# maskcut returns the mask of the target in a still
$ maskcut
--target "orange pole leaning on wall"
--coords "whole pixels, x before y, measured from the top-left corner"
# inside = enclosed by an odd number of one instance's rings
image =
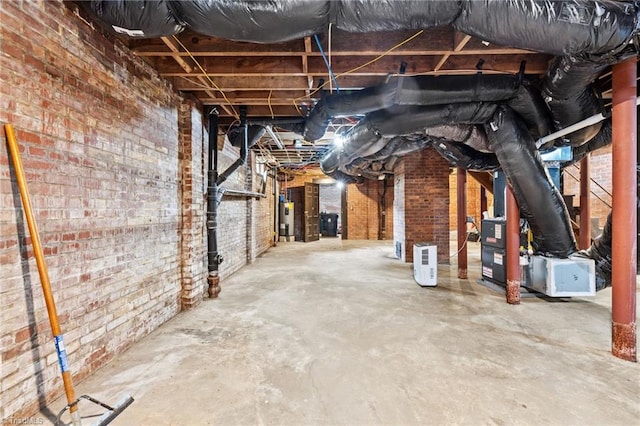
[[[458,261],[458,278],[463,279],[468,279],[467,239],[466,222],[467,205],[466,190],[467,186],[466,173],[465,169],[458,167],[456,177],[457,175],[457,237],[458,253],[457,257]]]
[[[583,250],[588,249],[591,245],[591,236],[592,232],[591,227],[590,189],[590,154],[587,154],[580,162],[580,207],[579,242],[579,248]]]
[[[520,212],[514,195],[509,185],[507,185],[506,192],[506,260],[506,299],[508,304],[520,304],[520,295],[521,275],[519,262],[520,248]]]
[[[59,364],[61,368],[64,387],[70,412],[75,424],[79,424],[80,421],[75,393],[66,357],[66,351],[64,345],[57,312],[49,278],[47,266],[44,257],[36,222],[34,217],[22,162],[13,126],[8,123],[4,126],[20,192],[24,211],[28,226],[45,301],[49,319],[58,355]]]
[[[637,159],[636,92],[637,88],[636,75],[637,66],[635,57],[613,66],[613,112],[612,116],[613,132],[612,153],[613,173],[612,177],[613,191],[612,228],[612,352],[614,356],[630,361],[637,361],[636,336],[636,298],[637,202],[636,163]]]

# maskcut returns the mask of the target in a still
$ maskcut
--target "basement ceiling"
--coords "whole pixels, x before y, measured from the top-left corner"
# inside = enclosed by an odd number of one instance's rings
[[[281,43],[263,44],[232,41],[186,31],[175,36],[152,39],[131,39],[125,40],[134,53],[144,59],[181,92],[195,96],[206,107],[217,107],[223,130],[237,120],[240,106],[245,104],[249,120],[284,120],[304,118],[322,96],[339,91],[343,93],[381,84],[394,75],[467,75],[481,72],[485,74],[516,74],[523,68],[526,75],[541,77],[547,69],[552,56],[535,52],[496,45],[456,31],[450,25],[426,30],[367,33],[350,33],[333,29],[318,35]],[[332,141],[334,135],[346,130],[358,121],[358,117],[347,117],[332,121],[326,137],[313,143],[305,141],[301,136],[274,126],[258,145],[264,154],[281,166],[295,168],[314,166]]]

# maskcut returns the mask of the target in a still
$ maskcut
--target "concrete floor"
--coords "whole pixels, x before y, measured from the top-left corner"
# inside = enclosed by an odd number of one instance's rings
[[[115,404],[125,392],[137,399],[113,424],[120,425],[454,425],[640,425],[640,366],[610,356],[610,290],[601,291],[596,297],[551,302],[536,298],[523,299],[521,306],[506,305],[504,296],[475,283],[480,274],[479,243],[471,243],[469,280],[455,279],[456,264],[440,266],[438,288],[420,288],[413,280],[411,266],[394,259],[392,242],[324,240],[313,243],[282,243],[223,283],[219,300],[207,300],[193,311],[183,312],[79,385],[76,390]],[[50,408],[56,413],[65,402],[60,400]],[[81,414],[88,415],[88,405],[81,403]]]

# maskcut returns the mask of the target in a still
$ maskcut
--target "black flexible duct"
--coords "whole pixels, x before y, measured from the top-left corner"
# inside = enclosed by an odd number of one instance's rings
[[[339,115],[350,115],[363,114],[393,106],[393,101],[395,94],[396,84],[384,84],[351,93],[330,95],[323,97],[316,105],[311,112],[306,122],[303,135],[307,141],[314,141],[320,139],[325,133],[331,119]]]
[[[463,0],[461,4],[461,13],[453,24],[459,31],[495,44],[537,51],[561,56],[566,55],[580,55],[595,60],[627,44],[636,29],[637,8],[633,3],[603,0],[596,1],[584,0],[559,1],[553,0],[503,0],[499,1],[485,0]]]
[[[588,142],[573,149],[573,153],[572,160],[563,165],[566,166],[573,164],[581,160],[588,154],[612,143],[612,122],[610,118],[604,121],[598,134]]]
[[[535,146],[535,142],[529,133],[525,125],[511,109],[502,105],[497,111],[493,119],[486,127],[487,136],[505,174],[512,188],[523,216],[528,220],[534,235],[534,241],[537,251],[543,254],[565,258],[576,251],[576,245],[568,212],[560,193],[553,184],[546,171]]]
[[[311,112],[306,123],[305,139],[312,141],[319,139],[323,136],[331,119],[339,115],[353,115],[369,113],[400,105],[429,106],[445,104],[488,102],[502,101],[518,96],[521,78],[517,76],[501,75],[482,75],[478,74],[469,76],[429,76],[397,77],[385,84],[346,94],[338,93],[326,96],[319,101]],[[525,100],[520,102],[526,109]]]
[[[495,154],[482,153],[475,150],[464,144],[443,139],[440,139],[432,143],[433,148],[453,166],[475,171],[492,171],[497,170],[500,166],[498,159]]]
[[[167,0],[93,0],[77,2],[83,7],[96,16],[98,20],[117,33],[134,38],[155,38],[177,34],[183,30],[184,26],[175,16],[171,7],[171,1]]]
[[[542,137],[554,132],[556,129],[550,111],[545,102],[539,90],[533,84],[527,80],[523,80],[515,96],[507,101],[506,104],[517,113],[526,124],[534,138]]]
[[[601,103],[590,85],[607,65],[600,63],[586,62],[578,58],[565,56],[556,58],[546,74],[542,89],[542,93],[546,100],[558,130],[602,112]],[[601,123],[597,123],[567,135],[563,140],[554,142],[556,146],[570,145],[575,147],[584,144],[594,137],[600,131]]]
[[[180,22],[193,31],[204,35],[258,43],[282,42],[323,32],[331,22],[339,29],[354,32],[386,31],[425,28],[453,24],[459,31],[493,43],[559,55],[572,55],[583,54],[592,61],[627,44],[636,29],[636,4],[609,0],[575,0],[565,1],[543,0],[480,0],[438,1],[348,0],[338,1],[300,0],[258,1],[201,0],[187,1],[149,0],[95,0],[80,3],[108,25],[116,25],[127,31],[122,33],[132,37],[155,37],[172,35],[181,28]]]
[[[335,148],[326,154],[320,161],[321,168],[326,174],[338,169],[346,172],[345,167],[357,158],[372,155],[383,149],[394,136],[415,133],[431,126],[455,123],[484,124],[494,115],[496,105],[479,102],[475,103],[453,104],[442,106],[410,106],[396,107],[371,113],[348,132],[345,136],[345,142],[341,148]]]
[[[445,102],[449,104],[469,102],[491,102],[502,101],[516,96],[522,79],[518,76],[506,75],[491,75],[476,74],[465,76],[452,76],[448,75],[442,76],[420,76],[398,77],[397,87],[394,100],[396,105],[437,105]]]
[[[427,28],[450,24],[460,12],[460,7],[457,1],[440,1],[406,0],[399,2],[395,0],[348,0],[344,1],[331,1],[336,27],[349,32],[364,32]]]
[[[596,279],[596,292],[610,286],[611,286],[612,262],[612,214],[609,213],[601,235],[595,238],[590,248],[579,252],[574,255],[577,257],[593,259],[595,263]]]

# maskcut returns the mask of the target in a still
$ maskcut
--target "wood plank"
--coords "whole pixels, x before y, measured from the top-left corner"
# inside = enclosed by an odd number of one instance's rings
[[[309,72],[308,63],[308,55],[312,50],[312,43],[310,37],[305,37],[304,41],[305,49],[305,55],[302,56],[303,70],[304,74]],[[308,76],[307,79],[309,89],[313,87],[313,78],[310,76]],[[306,95],[310,95],[310,90],[306,90]]]
[[[462,51],[465,46],[471,38],[471,36],[454,30],[453,39],[453,52],[449,52],[442,56],[442,58],[438,61],[437,65],[432,70],[437,71],[442,68],[449,58],[454,52],[458,52]]]
[[[161,39],[165,44],[172,52],[171,56],[180,66],[185,72],[190,73],[193,71],[193,67],[191,67],[180,55],[179,57],[180,50],[177,46],[173,40],[167,37],[161,37]]]
[[[244,90],[305,90],[308,84],[306,76],[294,76],[286,75],[284,76],[257,76],[237,76],[233,77],[229,76],[214,76],[213,80],[223,91]],[[371,75],[345,75],[339,80],[342,87],[346,89],[357,89],[382,84],[385,80],[387,76]],[[180,73],[168,76],[183,77],[198,76],[198,74],[193,74]]]
[[[520,66],[520,62],[524,60],[527,61],[526,68],[526,73],[531,74],[540,75],[545,73],[548,67],[548,61],[551,57],[547,55],[532,56],[528,55],[489,55],[481,57],[485,62],[482,67],[483,71],[488,71],[512,73],[518,73]],[[454,72],[460,74],[462,70],[469,72],[474,72],[479,58],[466,56],[451,56],[446,63],[446,69]]]
[[[277,57],[304,56],[305,52],[282,52],[278,51],[270,52],[258,52],[260,51],[248,52],[236,51],[232,52],[210,51],[190,51],[194,57]],[[528,54],[535,55],[540,53],[527,50],[514,48],[500,48],[496,46],[490,49],[466,49],[456,53],[457,55],[504,54]],[[448,49],[437,49],[407,50],[403,48],[386,53],[386,56],[423,55],[433,55],[437,56],[446,54],[452,51]],[[383,51],[373,50],[367,49],[368,50],[332,51],[332,57],[343,56],[377,56],[386,52]],[[134,52],[137,56],[144,57],[157,57],[172,56],[171,52],[163,50],[159,50],[141,51],[139,50]],[[311,52],[305,55],[311,57],[321,57],[320,52]],[[187,52],[181,52],[176,54],[184,58],[190,56]]]

